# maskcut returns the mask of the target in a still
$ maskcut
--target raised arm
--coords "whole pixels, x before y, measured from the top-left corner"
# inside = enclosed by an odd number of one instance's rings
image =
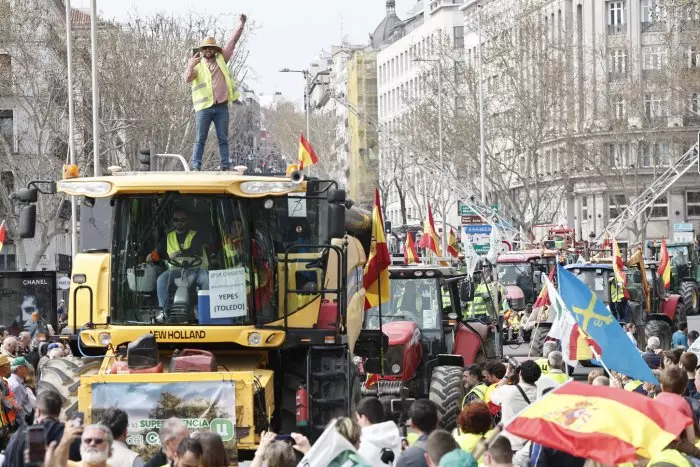
[[[222,52],[224,59],[227,63],[231,58],[236,45],[240,38],[243,32],[244,27],[247,21],[247,17],[245,14],[241,14],[240,19],[240,25],[229,40],[227,41],[222,50]]]
[[[199,63],[201,59],[200,53],[197,54],[190,58],[187,65],[184,75],[185,82],[188,83],[194,80],[196,76],[196,67]]]

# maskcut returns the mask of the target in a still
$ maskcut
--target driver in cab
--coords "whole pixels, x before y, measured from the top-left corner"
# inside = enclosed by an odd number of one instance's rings
[[[169,295],[169,291],[174,278],[180,274],[179,263],[184,262],[183,267],[189,261],[194,261],[197,266],[184,270],[190,291],[196,284],[199,290],[209,290],[206,256],[202,236],[195,230],[188,228],[188,215],[186,211],[179,209],[173,212],[172,220],[174,228],[162,239],[156,251],[148,255],[146,259],[148,263],[164,260],[171,260],[170,265],[157,279],[157,292],[159,307],[166,312]],[[172,275],[174,265],[177,269]],[[197,261],[198,257],[202,261]]]
[[[413,281],[409,280],[405,283],[404,293],[399,298],[397,305],[398,315],[404,314],[408,315],[406,317],[415,322],[420,323],[418,317],[420,316],[419,311],[422,315],[422,296],[417,290],[416,285]]]

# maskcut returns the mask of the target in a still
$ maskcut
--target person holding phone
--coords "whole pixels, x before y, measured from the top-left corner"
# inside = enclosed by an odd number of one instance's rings
[[[229,169],[230,159],[228,140],[229,111],[228,105],[238,99],[239,95],[233,78],[228,67],[236,45],[240,38],[247,20],[246,14],[241,14],[240,19],[241,23],[235,32],[222,48],[218,46],[214,37],[207,37],[201,42],[198,53],[192,57],[188,62],[185,74],[185,81],[191,84],[191,92],[195,116],[195,140],[191,165],[193,170],[200,170],[205,144],[211,124],[214,124],[219,146],[220,164],[220,170],[225,171]]]

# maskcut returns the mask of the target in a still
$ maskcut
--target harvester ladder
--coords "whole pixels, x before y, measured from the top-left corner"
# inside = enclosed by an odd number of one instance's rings
[[[653,181],[651,185],[628,205],[616,218],[612,220],[598,237],[599,242],[607,231],[613,237],[617,237],[640,215],[647,209],[678,180],[694,166],[699,163],[698,150],[698,143],[696,142],[687,152],[662,174]]]

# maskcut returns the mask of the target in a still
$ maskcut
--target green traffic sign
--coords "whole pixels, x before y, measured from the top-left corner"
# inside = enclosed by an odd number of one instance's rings
[[[466,204],[461,201],[458,201],[458,211],[460,216],[478,215],[478,213],[473,209]],[[499,204],[491,204],[490,207],[493,212],[497,214],[499,213]]]

